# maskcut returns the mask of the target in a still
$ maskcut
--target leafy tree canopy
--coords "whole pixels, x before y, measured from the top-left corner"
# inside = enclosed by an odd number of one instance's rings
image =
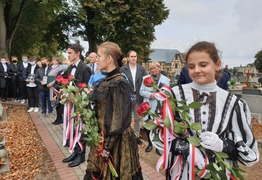
[[[82,37],[89,42],[89,52],[96,51],[97,45],[104,41],[113,41],[119,44],[125,54],[132,49],[137,51],[140,59],[147,60],[150,52],[150,46],[155,37],[155,26],[159,25],[168,17],[169,11],[164,5],[163,0],[72,0],[0,0],[1,7],[4,8],[4,14],[0,16],[0,20],[4,19],[5,30],[6,34],[0,34],[0,49],[5,46],[4,50],[8,53],[9,57],[13,55],[21,56],[22,54],[33,55],[38,57],[58,55],[58,53],[67,48],[69,43],[69,39]]]
[[[150,46],[152,42],[155,38],[154,34],[155,30],[155,26],[159,25],[168,17],[169,11],[164,5],[163,0],[96,0],[92,1],[88,0],[81,0],[81,3],[85,11],[81,13],[86,16],[83,16],[83,24],[86,28],[82,31],[78,31],[89,40],[89,44],[93,45],[89,49],[89,51],[96,51],[96,45],[104,41],[113,41],[119,44],[125,54],[131,49],[136,50],[138,54],[141,59],[147,59],[150,52]],[[90,39],[91,36],[95,36],[94,37]],[[92,41],[96,42],[93,44]]]
[[[262,50],[261,50],[255,55],[255,59],[254,64],[256,68],[259,72],[262,72]]]

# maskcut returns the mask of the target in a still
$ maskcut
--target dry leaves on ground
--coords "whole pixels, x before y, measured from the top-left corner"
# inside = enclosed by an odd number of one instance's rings
[[[6,109],[8,118],[6,134],[7,140],[6,145],[5,145],[8,151],[9,162],[10,168],[10,172],[6,174],[0,175],[0,179],[12,180],[13,179],[17,180],[20,179],[22,180],[27,179],[59,179],[56,170],[52,161],[37,131],[26,110],[26,106],[8,105],[4,105],[5,110]]]
[[[252,122],[252,130],[256,139],[259,140],[257,139],[262,139],[262,124],[258,123],[259,122],[255,119],[253,119]]]

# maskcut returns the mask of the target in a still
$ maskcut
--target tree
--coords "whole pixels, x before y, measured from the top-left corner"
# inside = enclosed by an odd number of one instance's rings
[[[262,50],[261,50],[255,55],[255,59],[254,64],[256,68],[259,72],[262,72]]]
[[[155,31],[154,26],[159,25],[168,17],[169,11],[164,5],[163,0],[97,0],[93,1],[87,0],[80,0],[84,10],[86,11],[80,13],[86,16],[82,21],[85,28],[83,31],[79,31],[79,35],[80,34],[84,35],[85,39],[87,39],[89,43],[89,52],[96,51],[97,44],[99,44],[104,41],[113,41],[119,44],[125,54],[131,49],[136,50],[141,60],[142,59],[148,59],[150,52],[150,46],[152,42],[155,38],[154,33]]]
[[[69,27],[63,27],[65,21],[61,22],[63,15],[67,13],[66,5],[67,5],[66,1],[62,0],[51,1],[43,0],[23,0],[19,1],[11,0],[0,0],[0,49],[5,56],[18,55],[25,54],[37,56],[39,57],[44,56],[51,56],[57,54],[58,50],[64,48],[68,41],[68,36],[64,34]]]

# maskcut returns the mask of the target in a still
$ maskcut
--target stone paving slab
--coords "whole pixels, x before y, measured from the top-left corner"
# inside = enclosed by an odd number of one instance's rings
[[[62,180],[71,179],[69,180],[77,179],[82,180],[84,176],[86,168],[86,162],[85,162],[80,165],[76,167],[71,168],[67,166],[67,163],[62,163],[62,159],[69,156],[70,154],[68,150],[68,147],[63,147],[62,144],[62,124],[58,125],[53,125],[52,123],[54,120],[56,115],[54,114],[51,116],[44,118],[40,118],[40,113],[36,113],[32,112],[30,115],[35,124],[38,131],[43,140],[50,155],[53,160],[58,173],[60,176]],[[144,180],[150,180],[154,179],[163,180],[165,179],[164,175],[161,174],[157,172],[154,168],[150,167],[147,163],[141,160],[141,164]],[[88,156],[88,149],[87,147],[86,160]]]

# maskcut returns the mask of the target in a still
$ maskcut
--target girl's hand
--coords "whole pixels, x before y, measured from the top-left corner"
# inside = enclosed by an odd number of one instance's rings
[[[154,94],[155,96],[155,93],[151,93],[150,95],[150,99],[155,99]]]

